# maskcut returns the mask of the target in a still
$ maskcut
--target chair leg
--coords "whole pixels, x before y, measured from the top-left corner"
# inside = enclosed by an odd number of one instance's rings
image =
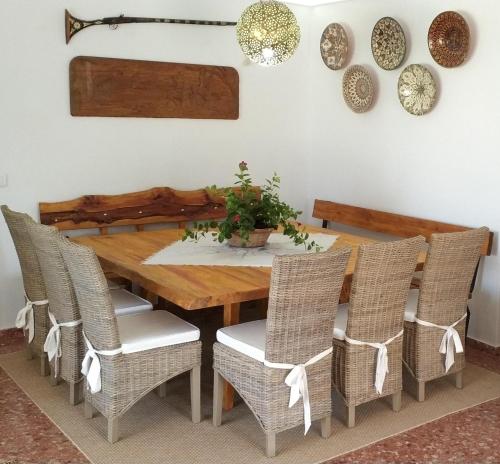
[[[49,382],[51,386],[55,386],[59,385],[59,381],[60,379],[51,374],[49,377]]]
[[[70,383],[70,400],[69,400],[71,405],[74,406],[80,403],[83,399],[83,383],[81,380],[80,382],[74,383]]]
[[[395,412],[399,412],[401,408],[402,396],[402,392],[400,391],[393,394],[392,395],[392,410]]]
[[[463,370],[462,370],[455,373],[455,385],[457,389],[462,389],[463,387]]]
[[[167,386],[166,382],[164,382],[158,386],[156,390],[157,395],[161,398],[165,398],[167,394]]]
[[[108,442],[112,444],[118,441],[119,435],[119,420],[118,416],[113,418],[108,418]]]
[[[201,422],[201,366],[199,365],[190,370],[190,382],[191,404],[192,422],[197,423]]]
[[[222,417],[223,393],[224,381],[221,375],[214,369],[214,376],[213,399],[213,425],[216,427],[221,425]]]
[[[321,419],[321,434],[322,438],[329,438],[331,435],[331,414],[328,415]]]
[[[353,428],[355,425],[355,407],[354,405],[352,406],[347,406],[347,424],[346,424],[348,428]]]
[[[276,456],[276,434],[271,432],[267,432],[266,435],[266,456],[270,458]]]
[[[95,411],[93,406],[91,404],[86,398],[84,401],[84,417],[87,419],[92,419]]]
[[[40,355],[40,375],[44,377],[50,375],[50,363],[49,363],[47,355],[44,353]]]
[[[417,401],[422,402],[425,400],[425,382],[423,381],[418,381],[417,392]]]
[[[26,359],[28,360],[32,360],[34,356],[29,343],[26,343],[26,352],[25,350],[26,355]]]

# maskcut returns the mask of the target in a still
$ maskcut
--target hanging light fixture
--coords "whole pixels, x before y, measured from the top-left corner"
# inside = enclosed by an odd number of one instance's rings
[[[277,65],[289,59],[295,53],[300,41],[300,28],[292,11],[283,3],[276,0],[262,0],[247,7],[238,22],[236,28],[238,42],[243,52],[251,61],[263,66],[272,66]]]

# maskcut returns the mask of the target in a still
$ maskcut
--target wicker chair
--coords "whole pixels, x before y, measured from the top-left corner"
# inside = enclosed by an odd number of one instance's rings
[[[13,211],[3,204],[1,210],[11,234],[17,252],[22,274],[25,292],[26,306],[17,314],[16,327],[25,329],[25,335],[27,343],[27,358],[31,360],[34,354],[40,357],[40,372],[43,377],[49,375],[49,365],[46,353],[44,351],[44,344],[49,329],[48,306],[46,291],[38,259],[28,232],[28,224],[34,223],[33,219],[26,214]]]
[[[333,334],[333,371],[332,382],[343,398],[347,408],[347,427],[355,426],[355,410],[356,406],[381,397],[392,395],[393,410],[398,411],[401,405],[402,375],[401,357],[402,353],[404,313],[413,273],[417,263],[418,255],[426,240],[421,236],[405,240],[360,246],[351,289],[350,303],[339,306]]]
[[[36,252],[46,287],[47,295],[50,303],[49,310],[49,316],[52,326],[51,331],[58,330],[56,335],[59,339],[54,351],[47,348],[51,335],[47,339],[45,348],[49,355],[52,373],[51,380],[55,386],[60,378],[70,385],[70,404],[75,405],[82,401],[81,377],[80,371],[84,353],[84,349],[81,325],[81,316],[69,274],[57,244],[61,238],[57,229],[34,223],[30,223],[27,228]]]
[[[475,270],[481,255],[481,248],[488,235],[488,229],[484,227],[479,229],[456,233],[432,234],[429,250],[419,289],[411,290],[405,314],[404,333],[404,364],[417,382],[417,399],[422,402],[425,398],[425,383],[434,379],[448,375],[454,374],[457,388],[462,388],[462,372],[465,366],[465,358],[464,354],[466,317],[469,293]]]
[[[89,248],[75,244],[63,238],[58,244],[71,277],[83,321],[84,340],[87,350],[82,366],[82,373],[86,374],[85,406],[85,416],[91,419],[95,408],[108,419],[108,441],[112,443],[118,440],[118,420],[125,412],[150,391],[183,372],[190,371],[192,420],[196,423],[201,420],[200,396],[201,345],[198,328],[165,311],[153,311],[139,314],[116,317],[107,283],[95,253]]]
[[[267,319],[236,325],[219,330],[214,348],[214,399],[213,422],[216,427],[221,424],[223,378],[231,383],[250,408],[266,435],[266,456],[275,456],[276,449],[275,438],[277,433],[305,423],[306,433],[311,420],[321,420],[322,437],[330,436],[331,398],[331,334],[347,263],[350,255],[349,248],[324,253],[274,257]],[[299,382],[307,368],[305,385]],[[306,410],[310,403],[310,413]]]

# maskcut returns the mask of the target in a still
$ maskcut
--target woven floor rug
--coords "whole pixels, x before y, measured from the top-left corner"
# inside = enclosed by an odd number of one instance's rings
[[[357,408],[357,426],[348,430],[341,421],[343,411],[337,398],[332,437],[326,440],[319,437],[319,424],[314,424],[306,438],[301,427],[279,434],[277,438],[278,456],[270,461],[263,455],[264,435],[245,404],[240,402],[232,411],[224,413],[222,427],[214,428],[211,424],[211,392],[206,382],[203,389],[203,403],[204,421],[196,425],[190,422],[188,376],[182,376],[169,383],[167,398],[161,399],[153,392],[136,405],[121,419],[120,428],[121,441],[111,446],[105,439],[106,422],[100,415],[89,421],[83,418],[83,406],[72,407],[67,403],[68,391],[65,384],[51,388],[47,379],[38,376],[37,361],[26,361],[22,352],[0,356],[0,365],[44,412],[94,464],[183,464],[212,463],[222,464],[265,463],[310,464],[321,462],[460,410],[500,397],[500,375],[473,365],[467,365],[464,377],[464,390],[457,390],[446,378],[428,384],[426,402],[418,403],[408,394],[404,393],[402,409],[399,413],[393,413],[387,401],[378,400]]]

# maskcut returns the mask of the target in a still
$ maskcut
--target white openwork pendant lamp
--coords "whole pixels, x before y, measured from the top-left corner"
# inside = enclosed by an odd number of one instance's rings
[[[272,66],[277,65],[289,59],[294,53],[300,43],[300,28],[292,11],[283,3],[276,0],[262,0],[247,7],[238,22],[236,28],[238,42],[243,52],[251,61],[263,66]]]

